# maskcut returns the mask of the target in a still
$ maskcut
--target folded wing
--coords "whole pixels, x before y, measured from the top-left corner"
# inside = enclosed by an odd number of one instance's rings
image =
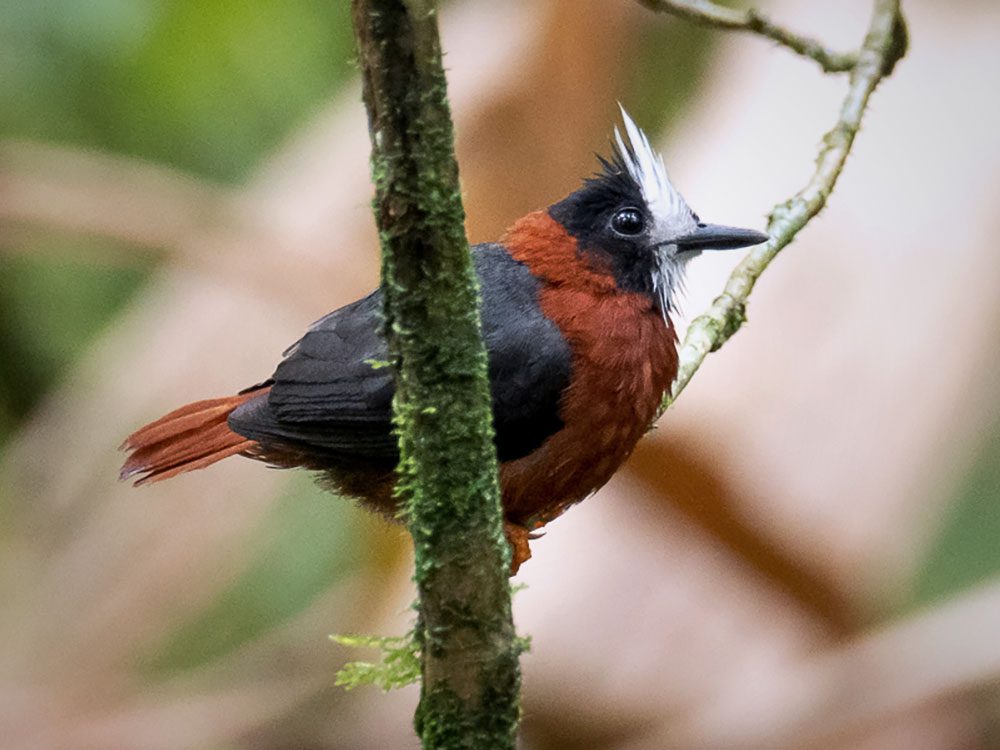
[[[272,377],[267,397],[248,402],[229,415],[232,430],[263,445],[291,448],[319,459],[343,457],[383,462],[397,459],[397,446],[391,423],[391,405],[395,387],[386,342],[382,335],[381,296],[379,290],[318,320],[287,353]],[[491,244],[474,247],[474,259],[483,301],[482,318],[484,338],[489,354],[489,371],[498,449],[501,460],[513,460],[529,453],[563,425],[559,417],[560,397],[570,378],[570,351],[558,328],[543,315],[538,305],[538,282],[523,265],[512,259],[501,245]]]

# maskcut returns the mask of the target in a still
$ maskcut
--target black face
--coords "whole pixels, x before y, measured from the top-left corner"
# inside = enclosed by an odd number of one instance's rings
[[[581,188],[549,208],[549,214],[575,238],[581,250],[592,255],[599,264],[606,267],[610,264],[620,287],[629,291],[649,292],[651,287],[653,256],[651,232],[653,223],[638,185],[629,177],[624,165],[602,159],[603,172],[585,180]]]

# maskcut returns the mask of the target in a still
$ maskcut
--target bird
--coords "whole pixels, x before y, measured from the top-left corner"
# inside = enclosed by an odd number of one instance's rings
[[[512,550],[511,575],[532,555],[529,543],[547,523],[603,486],[626,460],[651,423],[678,370],[677,337],[672,317],[687,262],[704,251],[745,248],[768,241],[765,232],[703,223],[670,181],[661,155],[652,148],[648,137],[621,107],[622,128],[614,127],[609,158],[597,154],[599,169],[562,200],[515,220],[498,241],[472,245],[471,254],[480,292],[481,331],[486,348],[505,533]],[[122,444],[128,454],[119,475],[140,485],[161,481],[238,454],[282,469],[299,467],[317,472],[323,485],[387,517],[399,518],[394,476],[399,454],[392,419],[394,375],[381,325],[382,292],[377,290],[320,318],[285,352],[270,377],[233,395],[192,402],[133,432]]]

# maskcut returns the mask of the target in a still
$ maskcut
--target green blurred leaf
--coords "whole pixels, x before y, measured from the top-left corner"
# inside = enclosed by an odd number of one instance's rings
[[[0,135],[51,139],[128,153],[217,178],[238,179],[334,93],[352,71],[353,44],[348,3],[319,0],[101,0],[83,3],[75,0],[0,0]]]
[[[634,117],[650,130],[664,132],[678,122],[690,104],[692,98],[700,89],[721,32],[713,31],[667,15],[651,13],[642,34],[637,41],[633,65],[636,72],[630,95],[624,103]]]
[[[129,154],[222,179],[241,179],[293,130],[332,97],[352,72],[353,46],[348,3],[321,0],[49,0],[0,0],[0,136],[55,141]],[[142,279],[142,271],[102,268],[74,262],[4,260],[0,269],[0,441],[110,319]],[[46,239],[48,257],[73,258],[83,240]]]
[[[292,127],[299,124],[325,101],[351,71],[352,39],[348,3],[307,0],[257,0],[250,4],[241,0],[177,0],[171,3],[139,52],[116,77],[123,95],[119,103],[129,128],[121,133],[123,149],[171,162],[190,170],[229,179],[245,176],[251,164],[278,145]]]
[[[201,665],[226,655],[238,647],[263,635],[304,610],[319,594],[362,563],[364,530],[359,521],[360,510],[350,502],[324,492],[314,485],[309,474],[299,473],[294,476],[287,494],[276,503],[252,539],[246,542],[247,548],[257,550],[254,561],[206,610],[172,634],[168,642],[147,660],[149,671],[168,675]]]
[[[918,575],[914,597],[914,605],[920,605],[943,598],[1000,574],[1000,425],[997,425],[982,446],[969,472],[959,486],[957,498]]]
[[[141,267],[110,267],[73,259],[94,255],[91,245],[101,246],[99,241],[82,239],[50,241],[58,245],[58,250],[53,250],[40,241],[22,255],[6,258],[0,264],[0,400],[3,404],[0,412],[16,417],[23,417],[46,389],[50,388],[74,359],[80,355],[112,317],[131,297],[140,285],[146,271]]]

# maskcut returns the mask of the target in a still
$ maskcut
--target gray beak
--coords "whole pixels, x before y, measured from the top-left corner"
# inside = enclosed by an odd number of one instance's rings
[[[758,231],[711,224],[700,224],[693,232],[672,241],[680,251],[691,251],[736,249],[760,244],[769,240],[769,235]]]

